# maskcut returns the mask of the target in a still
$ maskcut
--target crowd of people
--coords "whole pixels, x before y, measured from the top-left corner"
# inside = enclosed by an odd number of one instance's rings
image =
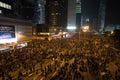
[[[119,59],[120,55],[120,51],[115,50],[113,44],[112,40],[101,37],[81,38],[79,39],[75,36],[72,37],[67,39],[58,39],[47,41],[49,40],[44,40],[34,39],[30,42],[29,42],[27,47],[16,49],[11,50],[3,53],[0,53],[0,79],[5,80],[24,80],[30,74],[35,72],[37,76],[38,73],[39,75],[39,71],[43,73],[40,75],[44,76],[44,79],[47,80],[120,80],[120,64]],[[46,63],[48,59],[49,63],[47,66]],[[89,73],[90,77],[87,76]],[[110,64],[114,64],[112,65],[110,67]]]

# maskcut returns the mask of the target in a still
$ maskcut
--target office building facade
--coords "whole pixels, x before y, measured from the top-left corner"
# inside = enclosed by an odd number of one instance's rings
[[[46,24],[50,27],[66,27],[67,17],[67,0],[46,0]]]
[[[27,1],[27,0],[22,1],[24,0],[11,0],[5,1],[7,0],[1,0],[0,3],[0,17],[4,17],[17,19],[26,20],[32,20],[33,19],[33,15],[34,11],[33,12],[34,5],[28,2]]]
[[[76,26],[78,30],[80,29],[81,25],[81,0],[76,0]]]
[[[22,16],[22,15],[21,12],[22,12],[21,9],[22,5],[21,7],[21,3],[20,1],[22,0],[14,0],[16,1],[10,0],[8,1],[2,0],[0,1],[0,50],[1,50],[5,48],[8,48],[10,46],[15,46],[15,45],[27,43],[28,41],[32,39],[32,23],[29,21],[23,20],[25,19],[24,16]],[[4,44],[4,46],[1,46],[2,45]],[[22,19],[21,17],[23,17]]]
[[[69,30],[76,29],[76,0],[68,0],[68,13],[67,17],[68,15],[67,22],[67,29]]]
[[[11,5],[13,5],[12,0],[8,1],[2,0],[0,2],[0,16],[3,17],[14,17],[15,16],[13,10],[14,7]]]
[[[35,26],[37,24],[45,24],[45,7],[46,1],[44,0],[35,0],[34,3],[34,9],[35,7],[34,14],[34,22]]]
[[[100,4],[100,0],[81,0],[81,8],[82,6],[81,10],[82,14],[81,12],[81,26],[85,26],[85,25],[89,26],[91,30],[97,30],[98,26],[98,21],[99,23],[98,19],[99,9]]]

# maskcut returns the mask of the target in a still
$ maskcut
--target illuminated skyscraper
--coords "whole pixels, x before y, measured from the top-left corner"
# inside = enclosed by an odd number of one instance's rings
[[[76,26],[79,30],[79,28],[81,25],[81,0],[76,0]]]
[[[35,24],[45,24],[45,2],[46,4],[45,0],[35,0],[34,2],[35,8],[34,21]]]
[[[76,29],[76,0],[68,0],[68,14],[67,25],[67,29],[72,30],[72,29]]]
[[[81,25],[81,0],[68,0],[68,23],[67,28],[70,29],[74,29],[78,28],[78,30]]]
[[[46,24],[50,27],[66,27],[67,17],[67,0],[46,0],[46,9],[45,7],[46,11],[45,10],[46,13]]]

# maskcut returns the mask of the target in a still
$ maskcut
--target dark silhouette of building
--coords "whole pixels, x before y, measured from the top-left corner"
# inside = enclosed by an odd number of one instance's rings
[[[12,1],[14,0],[5,1],[7,0],[1,0],[0,3],[0,17],[17,17],[15,13],[17,12],[14,10],[15,8],[14,4],[16,4]],[[16,8],[17,8],[17,7],[16,6]]]
[[[120,4],[119,6],[119,1],[115,0],[117,1],[109,0],[80,0],[82,1],[81,4],[82,5],[81,12],[82,12],[81,15],[81,25],[86,25],[86,24],[90,26],[90,28],[97,30],[104,30],[105,27],[112,24],[115,25],[119,25],[120,23],[120,14],[119,16],[120,12],[120,8],[119,10]]]
[[[81,26],[88,25],[90,26],[90,29],[95,30],[98,28],[98,16],[99,12],[100,0],[81,0]]]
[[[29,21],[33,20],[34,16],[34,6],[33,2],[31,3],[30,4],[29,0],[20,0],[21,4],[21,8],[20,6],[21,10],[20,9],[21,13],[21,19],[27,20],[31,20]],[[18,4],[19,4],[19,3],[18,2]]]
[[[46,13],[46,24],[50,27],[66,27],[67,23],[67,0],[46,0],[46,9],[45,7],[46,11],[45,10]]]
[[[105,24],[106,26],[111,24],[116,25],[120,25],[120,11],[119,6],[120,8],[119,0],[114,0],[116,1],[111,0],[107,0],[106,11],[106,17]]]
[[[106,9],[106,1],[108,0],[100,0],[99,12],[98,17],[99,21],[99,25],[98,29],[101,31],[103,31],[105,26],[105,21]]]
[[[1,0],[0,3],[0,16],[3,17],[12,18],[24,20],[32,20],[33,18],[33,13],[34,13],[33,9],[34,5],[30,3],[26,0]]]

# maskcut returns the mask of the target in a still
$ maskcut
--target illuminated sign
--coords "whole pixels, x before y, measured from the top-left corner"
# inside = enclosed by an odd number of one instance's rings
[[[75,30],[77,28],[74,26],[68,26],[67,29]]]
[[[6,39],[11,38],[15,38],[15,27],[10,25],[0,25],[0,39]]]

